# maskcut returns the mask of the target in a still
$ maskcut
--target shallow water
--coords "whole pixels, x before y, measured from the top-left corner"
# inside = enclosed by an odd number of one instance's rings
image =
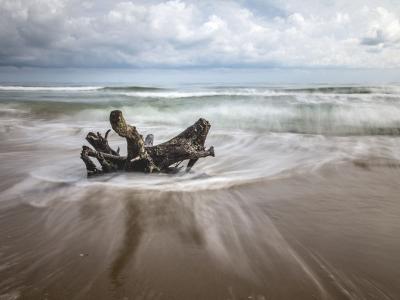
[[[400,170],[400,86],[266,86],[232,87],[193,86],[177,87],[71,86],[50,86],[0,87],[0,277],[0,299],[396,299],[400,298],[399,182]],[[143,135],[154,133],[156,143],[166,141],[201,117],[208,119],[212,127],[206,143],[215,147],[217,157],[201,159],[189,174],[164,175],[116,174],[87,179],[83,164],[78,157],[87,131],[109,129],[108,114],[112,109],[121,109],[127,118]],[[124,152],[125,142],[114,133],[110,135],[110,144]]]

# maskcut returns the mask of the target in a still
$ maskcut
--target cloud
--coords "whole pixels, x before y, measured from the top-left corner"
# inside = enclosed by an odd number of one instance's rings
[[[152,1],[130,1],[26,0],[0,0],[0,65],[7,66],[68,67],[197,67],[224,66],[289,67],[344,67],[348,68],[373,67],[400,67],[400,57],[398,53],[400,42],[399,4],[394,1],[337,1],[333,2],[321,1],[284,1],[195,1],[188,0]]]
[[[382,7],[378,7],[371,13],[375,15],[375,17],[370,19],[368,31],[366,36],[361,39],[361,44],[372,46],[388,47],[393,46],[398,46],[400,42],[400,24],[399,17],[395,14]]]

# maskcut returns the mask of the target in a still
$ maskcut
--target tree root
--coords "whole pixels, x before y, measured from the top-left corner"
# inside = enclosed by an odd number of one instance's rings
[[[158,145],[153,146],[154,136],[150,133],[143,141],[143,136],[139,134],[135,127],[126,123],[121,111],[117,110],[111,112],[110,117],[111,126],[118,135],[125,138],[127,142],[127,156],[120,156],[119,152],[119,148],[115,151],[109,146],[108,139],[109,130],[106,132],[104,138],[98,131],[97,133],[89,132],[85,138],[94,149],[94,150],[86,146],[82,146],[81,158],[85,164],[88,176],[97,175],[122,170],[130,172],[138,172],[151,173],[155,172],[174,173],[178,172],[180,169],[179,165],[185,160],[189,160],[185,171],[189,171],[200,158],[211,156],[215,157],[214,146],[206,150],[204,144],[210,128],[209,122],[202,118],[175,137],[168,141]],[[102,169],[99,169],[90,157],[97,159]]]

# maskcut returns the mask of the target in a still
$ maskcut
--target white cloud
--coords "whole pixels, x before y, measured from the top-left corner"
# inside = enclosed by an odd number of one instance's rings
[[[22,66],[184,66],[230,66],[234,65],[253,66],[312,67],[400,67],[399,47],[400,43],[400,5],[393,1],[354,1],[350,3],[340,0],[334,2],[296,1],[273,1],[260,7],[245,1],[187,1],[181,0],[161,1],[85,1],[81,3],[77,0],[0,0],[0,64]],[[268,5],[274,8],[269,11]]]
[[[400,24],[398,16],[382,7],[378,7],[372,12],[375,16],[369,24],[368,29],[366,35],[362,40],[363,44],[369,45],[388,46],[392,46],[400,43]]]

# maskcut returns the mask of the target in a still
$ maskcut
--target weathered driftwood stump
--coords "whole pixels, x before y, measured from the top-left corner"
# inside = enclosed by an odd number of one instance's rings
[[[106,132],[104,138],[98,131],[97,134],[89,132],[86,139],[94,150],[86,146],[82,146],[81,157],[86,166],[88,176],[105,173],[114,172],[118,170],[149,173],[156,172],[164,172],[169,173],[178,171],[181,162],[188,160],[186,170],[189,171],[200,157],[215,156],[213,146],[206,150],[204,144],[211,125],[207,120],[200,118],[198,121],[178,135],[165,143],[153,146],[154,135],[150,134],[144,139],[138,132],[135,127],[126,123],[121,111],[117,110],[111,112],[110,117],[110,122],[113,129],[118,135],[125,138],[127,142],[127,156],[120,156],[119,149],[115,151],[109,146],[107,138],[110,130]],[[90,157],[96,158],[101,166],[100,170]]]

